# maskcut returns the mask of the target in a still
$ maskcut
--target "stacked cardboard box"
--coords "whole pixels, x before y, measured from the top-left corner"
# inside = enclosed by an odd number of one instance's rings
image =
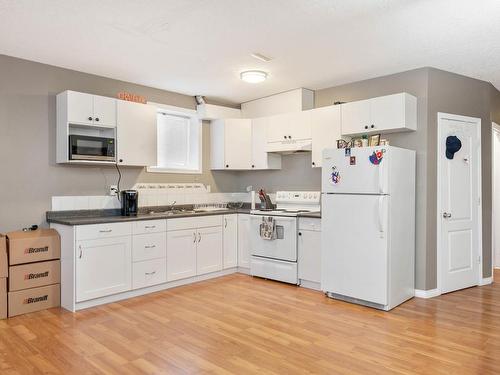
[[[7,256],[6,237],[0,234],[0,319],[5,319],[7,316],[7,287],[8,265]]]
[[[7,233],[9,268],[8,317],[10,317],[53,307],[60,306],[60,237],[56,230],[50,229],[39,229],[34,231],[19,231]]]

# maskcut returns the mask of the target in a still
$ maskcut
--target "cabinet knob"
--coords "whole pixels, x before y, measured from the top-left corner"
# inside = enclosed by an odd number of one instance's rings
[[[94,120],[93,119],[93,118],[89,116],[88,119],[90,121]]]
[[[363,127],[366,129],[368,129],[368,126]]]
[[[302,236],[302,233],[300,232],[297,234],[300,236]]]
[[[375,129],[375,125],[373,123],[370,127],[373,129],[374,127]]]
[[[253,168],[255,168],[255,165],[250,166]]]
[[[119,162],[122,163],[123,161],[123,159],[119,159]]]
[[[98,122],[99,120],[99,118],[95,118],[95,121]]]
[[[292,139],[292,137],[290,136],[287,137],[290,139]]]
[[[284,139],[287,139],[287,136],[285,134]]]
[[[230,166],[227,164],[224,166],[227,168]]]
[[[315,166],[316,165],[315,162],[312,162],[312,165]]]

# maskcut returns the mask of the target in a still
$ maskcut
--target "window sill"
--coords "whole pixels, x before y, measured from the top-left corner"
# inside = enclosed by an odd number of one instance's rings
[[[146,170],[150,173],[155,173],[176,174],[202,174],[201,170],[180,169],[173,169],[158,167],[147,167]]]

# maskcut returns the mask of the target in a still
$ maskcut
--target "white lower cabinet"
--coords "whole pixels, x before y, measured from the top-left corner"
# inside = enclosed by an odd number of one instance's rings
[[[99,239],[76,241],[76,302],[84,301],[130,290],[132,286],[131,264],[132,260],[131,243],[131,236],[118,236],[120,237],[103,238]]]
[[[321,281],[321,223],[320,219],[299,218],[298,246],[298,275],[299,279],[319,284]]]
[[[244,268],[250,268],[250,214],[238,214],[238,266]]]
[[[132,269],[133,275],[132,276],[133,283],[132,287],[135,289],[151,286],[167,282],[166,258],[159,258],[155,259],[133,263]]]
[[[223,246],[222,241],[222,227],[209,227],[207,228],[201,228],[197,229],[197,234],[198,238],[197,242],[196,261],[196,265],[197,275],[205,274],[222,270],[222,250]]]
[[[238,266],[238,214],[233,214],[231,215],[224,215],[223,222],[223,268],[226,269]]]
[[[196,275],[196,250],[197,236],[196,229],[179,230],[167,232],[167,281],[172,281],[194,276]]]

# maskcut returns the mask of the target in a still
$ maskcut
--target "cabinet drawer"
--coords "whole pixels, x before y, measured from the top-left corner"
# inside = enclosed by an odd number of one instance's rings
[[[134,262],[166,257],[166,232],[162,233],[157,233],[134,235],[132,238],[132,258]]]
[[[133,229],[133,234],[141,234],[150,233],[165,232],[166,230],[166,220],[148,220],[144,221],[137,221],[133,222],[133,224],[132,231]]]
[[[124,223],[118,223],[98,224],[77,226],[76,231],[76,235],[77,241],[91,239],[96,239],[123,236],[131,235],[132,231],[132,222],[126,222]]]
[[[167,225],[167,231],[182,230],[194,228],[210,227],[217,226],[222,226],[222,221],[223,215],[212,215],[208,216],[202,216],[189,218],[185,218],[169,219]]]
[[[136,289],[164,283],[166,282],[166,258],[162,258],[160,259],[156,259],[133,263],[133,268],[132,285],[133,289]]]
[[[321,231],[321,219],[317,218],[299,218],[299,230]]]

